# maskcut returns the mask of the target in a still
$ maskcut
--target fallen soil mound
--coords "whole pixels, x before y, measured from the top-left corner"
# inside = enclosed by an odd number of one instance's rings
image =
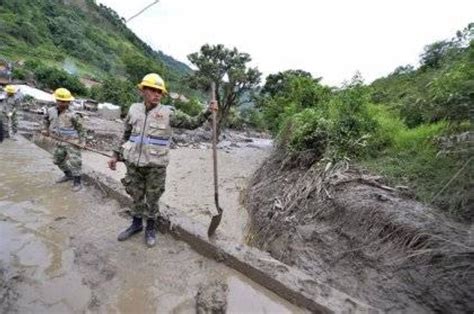
[[[382,179],[349,166],[345,163],[334,165],[313,161],[310,155],[293,156],[283,151],[276,151],[256,173],[247,191],[245,202],[251,218],[251,224],[248,239],[249,243],[269,252],[272,256],[289,265],[298,267],[321,281],[377,307],[388,311],[429,312],[471,312],[474,308],[474,249],[472,241],[472,227],[454,221],[437,210],[410,199],[404,192],[384,185]]]

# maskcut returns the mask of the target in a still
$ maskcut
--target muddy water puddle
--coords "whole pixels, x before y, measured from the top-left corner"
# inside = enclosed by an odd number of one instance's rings
[[[62,174],[52,165],[50,155],[25,140],[21,139],[17,142],[6,141],[0,145],[0,268],[2,283],[0,293],[0,312],[65,313],[101,312],[122,313],[195,313],[195,297],[200,285],[216,281],[226,282],[229,287],[228,302],[228,313],[282,313],[301,312],[300,308],[295,307],[234,271],[191,250],[186,243],[175,240],[168,235],[159,234],[157,248],[147,249],[144,244],[143,234],[123,243],[116,242],[117,232],[129,223],[118,214],[123,210],[117,202],[103,197],[100,192],[88,186],[74,195],[69,184],[57,185],[53,181]]]

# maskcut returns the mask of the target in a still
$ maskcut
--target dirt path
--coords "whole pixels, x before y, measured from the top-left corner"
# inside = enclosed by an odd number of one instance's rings
[[[157,248],[147,250],[140,235],[122,244],[116,241],[116,233],[129,222],[118,214],[123,210],[116,201],[104,198],[99,191],[87,186],[77,194],[71,193],[69,185],[54,185],[54,180],[61,174],[51,162],[50,155],[25,140],[16,142],[6,141],[0,145],[0,271],[0,312],[18,313],[31,312],[64,313],[103,312],[140,313],[157,312],[188,313],[195,312],[195,296],[201,285],[216,281],[225,282],[229,288],[227,309],[229,313],[247,312],[264,313],[285,313],[301,311],[259,286],[248,281],[237,273],[222,265],[203,257],[190,249],[187,244],[175,240],[167,235],[159,235]]]

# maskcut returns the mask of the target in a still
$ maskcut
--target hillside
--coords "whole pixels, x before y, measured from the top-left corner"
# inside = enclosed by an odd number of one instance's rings
[[[245,192],[244,203],[250,217],[248,242],[286,264],[296,267],[315,278],[386,312],[419,313],[467,313],[473,310],[473,259],[472,224],[474,220],[474,153],[473,149],[474,135],[472,122],[474,102],[474,24],[471,23],[452,38],[427,45],[421,55],[420,66],[401,66],[388,76],[367,85],[358,72],[343,88],[335,89],[323,85],[309,73],[301,70],[284,71],[268,77],[257,102],[267,125],[277,137],[277,149],[257,171]]]
[[[269,76],[257,103],[269,128],[279,139],[280,146],[301,155],[313,152],[308,163],[348,160],[384,177],[390,185],[407,187],[418,200],[436,206],[466,221],[473,222],[472,174],[474,170],[472,159],[472,116],[474,105],[474,23],[457,32],[455,37],[427,45],[420,57],[420,67],[410,65],[400,66],[389,75],[374,81],[371,85],[364,84],[363,78],[356,74],[351,81],[338,90],[323,85],[304,71],[289,71]]]
[[[34,0],[28,1],[18,0],[0,1],[0,55],[15,62],[20,61],[32,61],[66,70],[69,73],[96,80],[101,80],[109,76],[130,77],[131,69],[138,66],[158,71],[172,84],[191,71],[189,67],[160,51],[155,51],[125,26],[124,19],[118,16],[116,12],[105,6],[96,4],[94,0]]]

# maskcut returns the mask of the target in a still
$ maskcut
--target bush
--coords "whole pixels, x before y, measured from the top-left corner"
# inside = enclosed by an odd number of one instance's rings
[[[462,123],[470,114],[470,108],[474,102],[474,42],[473,38],[474,30],[474,22],[462,31],[458,32],[455,38],[434,43],[427,46],[420,59],[421,67],[416,70],[407,66],[398,68],[389,76],[377,80],[372,83],[372,100],[386,105],[398,110],[403,121],[410,127],[415,127],[421,124],[445,120],[455,123]]]
[[[379,151],[370,158],[361,161],[362,165],[375,172],[387,178],[389,184],[407,186],[414,191],[417,199],[426,203],[434,204],[445,210],[469,221],[473,221],[472,208],[473,200],[471,194],[474,169],[474,165],[472,161],[466,164],[468,160],[466,156],[451,154],[440,154],[440,149],[436,145],[437,139],[442,137],[449,132],[449,125],[443,121],[432,124],[423,124],[415,128],[410,129],[405,126],[392,133],[392,124],[382,124],[381,131],[389,137],[392,144]]]
[[[323,155],[326,151],[329,141],[331,141],[331,134],[333,127],[331,122],[324,117],[324,114],[320,111],[310,108],[296,114],[287,120],[285,127],[279,135],[280,143],[287,142],[292,149],[299,151],[310,150],[314,150],[318,152],[317,155],[319,156]]]
[[[33,69],[33,73],[41,88],[46,88],[54,90],[60,87],[68,88],[73,94],[87,96],[87,89],[77,76],[70,75],[66,71],[51,67],[40,64]]]
[[[256,108],[250,107],[246,107],[248,108],[242,108],[240,111],[241,116],[244,120],[247,125],[257,130],[262,131],[266,130],[268,128],[267,127],[262,111]]]
[[[14,67],[12,71],[12,75],[13,79],[21,80],[25,80],[26,79],[28,75],[28,71],[23,68],[19,67]]]
[[[327,102],[331,97],[331,92],[329,88],[321,85],[317,79],[313,79],[309,74],[301,73],[297,71],[287,71],[275,76],[270,75],[267,79],[270,79],[264,87],[260,96],[256,98],[256,107],[261,110],[264,121],[270,131],[274,134],[279,133],[285,122],[288,117],[301,111],[307,108],[316,107]]]
[[[225,127],[237,130],[242,130],[246,127],[245,121],[240,114],[240,112],[233,107],[229,109],[229,111],[228,115],[225,121]]]
[[[174,100],[173,104],[176,108],[177,109],[191,116],[195,116],[202,112],[203,111],[203,107],[196,98],[191,98],[191,99],[187,101],[183,101],[178,99]]]
[[[123,114],[125,114],[132,103],[139,101],[140,99],[136,86],[129,81],[123,80],[118,79],[114,77],[109,77],[103,81],[101,85],[93,86],[90,90],[89,96],[94,99],[101,102],[109,102],[120,106]]]
[[[377,130],[377,123],[370,114],[368,99],[369,94],[366,88],[360,84],[348,85],[348,86],[333,96],[330,100],[299,112],[295,113],[299,106],[294,104],[285,107],[285,112],[279,116],[285,118],[285,127],[281,129],[279,136],[282,145],[287,140],[290,148],[298,151],[315,150],[320,154],[332,159],[361,156],[369,152],[368,141]]]

